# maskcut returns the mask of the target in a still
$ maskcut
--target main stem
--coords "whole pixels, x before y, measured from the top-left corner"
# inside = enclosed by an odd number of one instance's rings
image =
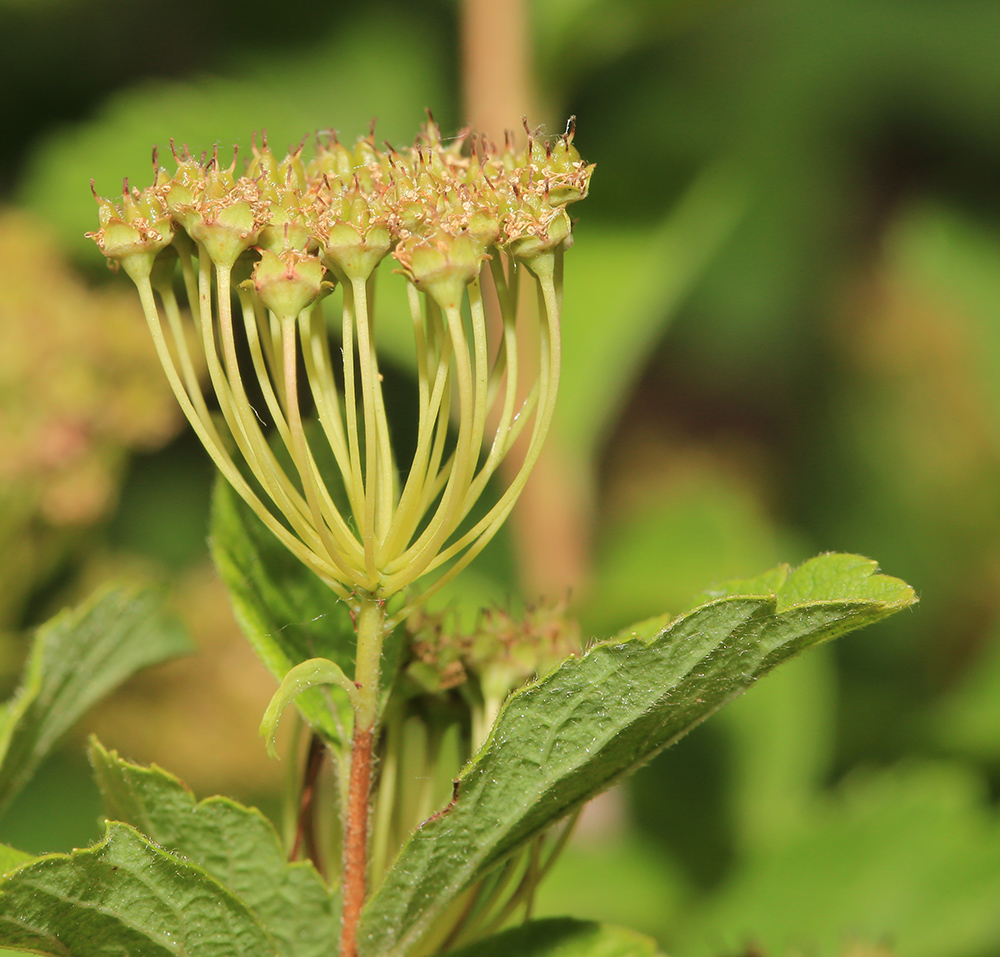
[[[357,651],[355,679],[359,694],[355,710],[345,828],[342,893],[343,899],[340,951],[340,957],[357,957],[357,930],[366,893],[368,831],[372,773],[372,757],[378,705],[379,677],[382,644],[385,636],[385,617],[384,603],[372,595],[362,595],[357,616]]]

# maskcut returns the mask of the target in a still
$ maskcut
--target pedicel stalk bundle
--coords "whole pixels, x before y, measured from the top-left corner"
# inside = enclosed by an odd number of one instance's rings
[[[162,365],[183,411],[221,473],[269,530],[351,608],[357,633],[356,671],[351,679],[329,661],[323,674],[347,694],[354,717],[344,815],[341,954],[354,955],[358,918],[365,899],[373,748],[379,719],[380,664],[384,637],[479,553],[507,518],[536,461],[552,419],[559,378],[563,256],[573,237],[567,205],[586,197],[592,170],[573,147],[573,128],[549,143],[530,133],[522,150],[509,138],[502,150],[466,132],[445,144],[432,121],[408,150],[378,149],[371,134],[349,147],[322,133],[310,158],[301,146],[280,159],[256,141],[246,165],[174,151],[174,172],[156,166],[153,184],[140,191],[126,184],[120,202],[99,198],[100,229],[90,234],[105,255],[135,282]],[[377,274],[386,282],[406,282],[417,377],[415,450],[409,462],[396,462],[375,341],[375,287]],[[474,508],[520,437],[526,448],[504,491],[483,510]],[[538,369],[528,383],[518,354],[529,334]],[[521,310],[523,281],[537,288],[538,311]],[[198,372],[204,366],[218,414],[212,414]],[[494,296],[500,321],[488,322],[487,295]]]

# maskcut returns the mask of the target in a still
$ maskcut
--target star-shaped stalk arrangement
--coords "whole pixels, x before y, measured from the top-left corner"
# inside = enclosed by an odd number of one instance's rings
[[[92,236],[106,256],[135,282],[162,365],[184,413],[222,474],[276,537],[351,607],[357,630],[356,672],[340,682],[351,701],[354,718],[344,856],[344,927],[340,953],[354,955],[356,924],[364,896],[372,743],[378,716],[380,658],[384,637],[416,606],[461,571],[497,532],[522,490],[551,423],[559,378],[562,257],[572,237],[567,205],[586,196],[592,170],[572,147],[573,131],[549,143],[530,134],[524,150],[508,142],[501,151],[466,133],[445,144],[431,122],[409,150],[378,149],[371,134],[350,147],[323,135],[308,160],[300,147],[279,160],[263,143],[244,166],[175,151],[176,170],[155,169],[154,184],[140,191],[126,186],[120,203],[99,199],[100,227]],[[391,255],[405,279],[416,359],[416,443],[411,462],[396,462],[375,346],[373,304],[377,267]],[[480,515],[474,508],[500,465],[523,434],[526,450],[506,488]],[[517,346],[529,333],[537,341],[538,375],[525,384]],[[538,316],[518,316],[525,271],[538,287]],[[495,289],[501,321],[487,323],[483,274]],[[219,413],[212,413],[197,372],[204,365]]]

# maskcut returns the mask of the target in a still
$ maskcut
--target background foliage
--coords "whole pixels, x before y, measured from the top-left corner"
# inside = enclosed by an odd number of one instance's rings
[[[567,266],[565,382],[553,446],[574,479],[585,522],[572,601],[587,634],[605,636],[640,616],[684,608],[705,585],[832,549],[871,555],[919,591],[921,609],[789,665],[651,765],[585,819],[579,839],[541,897],[540,912],[614,920],[654,934],[674,955],[735,953],[753,943],[770,952],[836,953],[860,941],[918,955],[988,954],[1000,949],[995,903],[1000,882],[1000,507],[1000,189],[1000,61],[994,56],[1000,9],[988,2],[817,0],[536,0],[530,8],[541,117],[555,131],[575,112],[581,153],[598,167]],[[171,579],[202,649],[196,658],[141,677],[84,723],[132,758],[162,762],[204,795],[218,789],[272,808],[276,770],[265,763],[254,729],[273,684],[242,648],[206,559],[209,471],[190,437],[164,424],[165,397],[132,391],[117,420],[93,382],[119,381],[120,346],[94,348],[95,381],[66,375],[81,349],[64,331],[75,317],[99,330],[107,279],[101,259],[81,234],[96,222],[87,182],[110,195],[122,173],[146,183],[150,142],[249,147],[249,131],[265,127],[277,150],[333,123],[350,139],[378,116],[378,136],[408,140],[428,104],[446,130],[460,125],[456,8],[443,0],[402,3],[267,4],[176,1],[167,12],[136,0],[2,0],[0,7],[5,122],[0,125],[0,191],[19,216],[0,219],[0,478],[0,534],[17,575],[3,573],[0,664],[12,680],[27,646],[21,634],[113,569]],[[0,839],[31,851],[67,850],[96,839],[98,808],[77,737],[0,821]],[[466,599],[533,600],[542,586],[517,574],[517,542],[504,541],[463,585]],[[73,264],[72,289],[25,276],[64,257]],[[42,493],[63,479],[83,504],[53,510]],[[32,419],[45,441],[29,441],[12,426]]]

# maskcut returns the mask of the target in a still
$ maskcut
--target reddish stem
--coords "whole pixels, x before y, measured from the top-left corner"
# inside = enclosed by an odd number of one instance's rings
[[[357,957],[357,931],[366,892],[366,877],[368,826],[373,740],[373,728],[363,729],[356,726],[353,734],[344,853],[343,880],[342,884],[343,902],[340,951],[340,957]]]
[[[324,744],[319,735],[312,733],[304,771],[296,833],[290,856],[291,861],[297,859],[304,843],[306,855],[313,863],[319,873],[324,875],[324,868],[319,849],[315,816],[315,800],[319,774],[324,760],[325,750]]]

